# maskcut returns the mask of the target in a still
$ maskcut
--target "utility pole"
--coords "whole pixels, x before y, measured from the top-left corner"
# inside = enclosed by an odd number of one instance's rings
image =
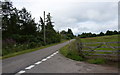
[[[44,12],[44,43],[46,46],[46,41],[45,30],[45,10]]]

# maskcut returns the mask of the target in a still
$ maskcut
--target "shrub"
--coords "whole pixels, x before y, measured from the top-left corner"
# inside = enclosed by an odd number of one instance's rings
[[[28,48],[35,48],[36,44],[35,42],[32,42],[28,44]]]

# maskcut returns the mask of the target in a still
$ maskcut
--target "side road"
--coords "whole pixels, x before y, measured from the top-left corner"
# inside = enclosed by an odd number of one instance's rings
[[[51,58],[47,60],[46,61],[41,63],[42,64],[37,65],[31,69],[25,71],[27,72],[24,73],[118,73],[118,69],[114,67],[105,66],[94,64],[90,64],[85,62],[75,61],[65,57],[59,53],[57,54]],[[103,75],[108,75],[106,74],[100,74]],[[79,74],[77,75],[81,75],[83,74]],[[97,74],[93,74],[91,75],[95,75]]]

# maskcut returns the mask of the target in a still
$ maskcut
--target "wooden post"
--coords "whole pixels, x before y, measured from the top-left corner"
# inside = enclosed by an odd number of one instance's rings
[[[46,46],[46,41],[45,30],[45,10],[44,12],[44,43]]]

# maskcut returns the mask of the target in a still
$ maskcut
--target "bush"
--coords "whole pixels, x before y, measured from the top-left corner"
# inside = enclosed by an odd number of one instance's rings
[[[38,45],[34,42],[32,42],[28,44],[28,48],[34,48]]]

